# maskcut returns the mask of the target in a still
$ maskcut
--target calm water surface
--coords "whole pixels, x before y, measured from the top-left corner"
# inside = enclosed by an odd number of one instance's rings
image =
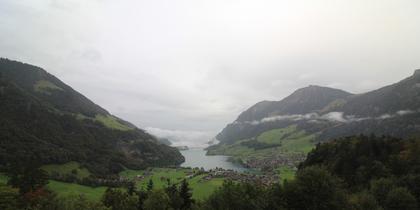
[[[237,164],[232,163],[228,161],[229,156],[223,156],[219,155],[215,156],[205,156],[206,152],[205,150],[200,148],[201,149],[191,149],[183,151],[181,151],[181,153],[185,158],[185,162],[180,166],[185,167],[193,167],[191,168],[197,167],[201,168],[202,167],[206,170],[208,170],[213,169],[217,167],[225,169],[230,169],[241,172],[246,171],[247,169]]]

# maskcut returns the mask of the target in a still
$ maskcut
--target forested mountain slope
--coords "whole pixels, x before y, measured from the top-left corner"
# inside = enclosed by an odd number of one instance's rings
[[[210,154],[224,154],[236,156],[240,153],[246,153],[248,157],[254,158],[256,153],[262,153],[259,148],[276,147],[276,154],[290,153],[303,151],[298,146],[305,148],[320,142],[347,136],[364,134],[387,135],[404,138],[414,137],[420,135],[420,73],[418,69],[413,75],[397,83],[367,93],[354,95],[344,91],[325,87],[311,86],[297,90],[292,94],[280,101],[265,101],[258,103],[242,113],[234,122],[226,126],[216,137],[221,143],[208,148]],[[270,136],[269,140],[263,140],[266,135]]]
[[[168,146],[160,143],[152,136],[131,124],[114,116],[44,70],[38,67],[6,59],[0,59],[0,165],[6,165],[12,162],[30,160],[35,160],[44,164],[57,163],[65,163],[71,161],[77,161],[94,173],[99,174],[117,173],[125,167],[132,168],[144,168],[150,166],[163,166],[176,165],[182,163],[184,159],[177,149]]]

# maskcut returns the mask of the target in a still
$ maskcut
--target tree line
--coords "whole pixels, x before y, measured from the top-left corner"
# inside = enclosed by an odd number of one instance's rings
[[[271,210],[275,209],[282,210],[415,210],[420,208],[420,139],[405,140],[388,137],[364,136],[353,136],[317,145],[300,166],[294,179],[269,186],[264,186],[255,184],[227,181],[206,199],[202,200],[194,200],[186,179],[178,185],[168,183],[164,189],[155,189],[151,180],[145,189],[137,189],[133,183],[124,189],[110,188],[105,192],[100,202],[89,201],[82,197],[59,198],[53,193],[45,189],[45,178],[39,169],[34,169],[18,173],[8,181],[11,186],[0,186],[0,209],[64,209],[70,209],[147,210],[202,210]]]

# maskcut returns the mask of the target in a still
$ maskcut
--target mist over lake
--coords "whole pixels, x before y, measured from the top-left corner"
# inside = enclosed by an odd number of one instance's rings
[[[197,167],[201,168],[202,167],[206,170],[215,169],[216,167],[218,168],[222,168],[227,170],[229,169],[241,172],[247,171],[247,169],[237,164],[228,161],[229,156],[218,155],[212,156],[206,156],[206,151],[202,148],[195,148],[193,149],[192,149],[181,151],[181,153],[185,158],[185,162],[180,166],[185,167],[189,167],[193,168]]]

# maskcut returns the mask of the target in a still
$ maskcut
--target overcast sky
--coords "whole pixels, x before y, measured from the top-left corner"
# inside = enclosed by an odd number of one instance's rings
[[[397,81],[411,75],[416,68],[420,68],[420,0],[412,0],[137,0],[0,0],[0,56],[33,64],[42,67],[114,114],[154,133],[166,136],[177,136],[178,140],[202,142],[206,141],[231,122],[245,109],[261,100],[279,100],[299,88],[313,84],[339,88],[355,93],[365,92]]]

